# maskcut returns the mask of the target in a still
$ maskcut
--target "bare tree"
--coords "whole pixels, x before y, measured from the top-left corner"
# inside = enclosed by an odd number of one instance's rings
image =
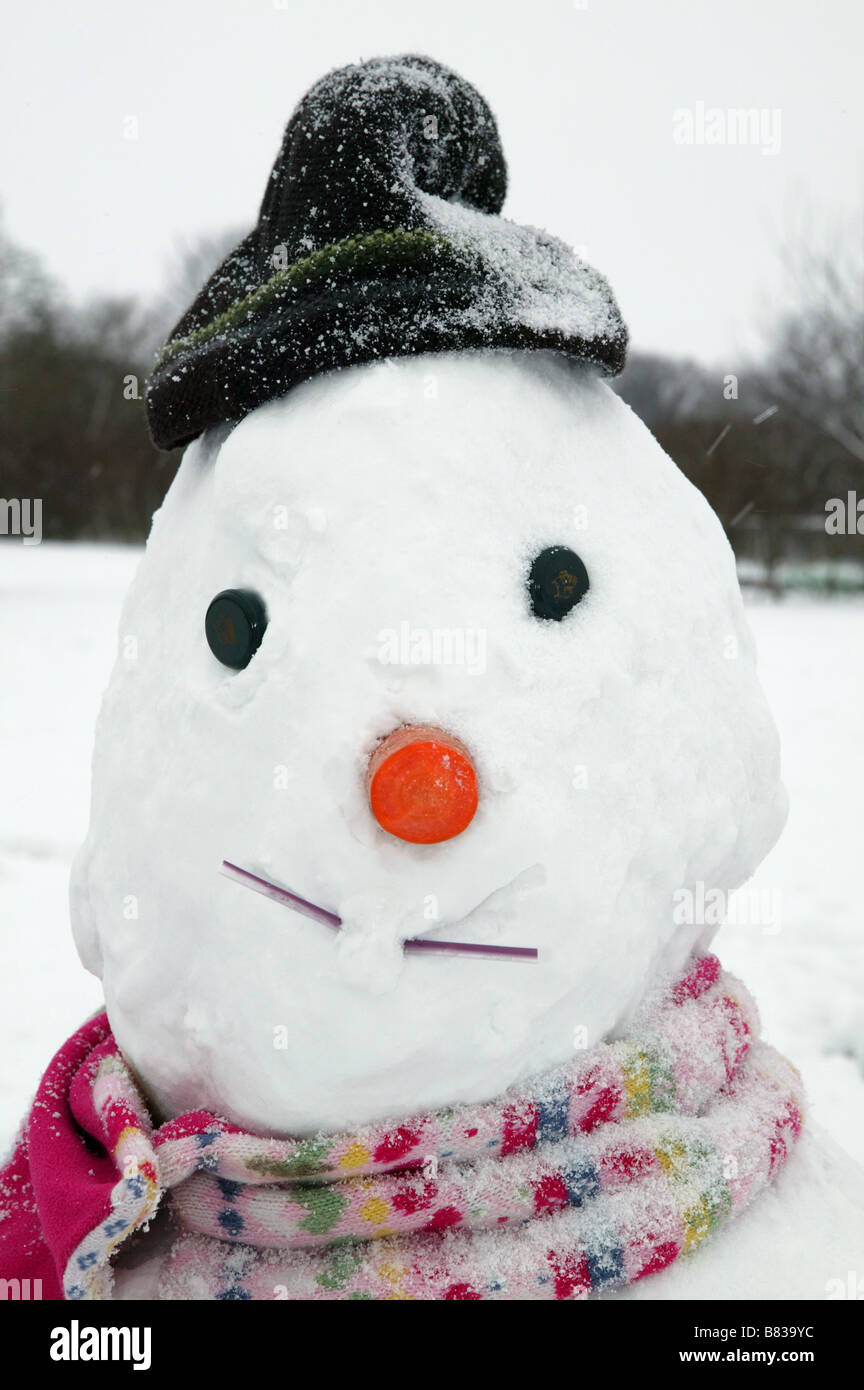
[[[235,229],[211,234],[203,234],[194,241],[178,241],[173,248],[166,271],[165,280],[167,288],[150,309],[142,333],[143,346],[151,357],[161,348],[174,326],[191,304],[212,274],[243,237],[243,233]]]
[[[7,235],[0,214],[0,340],[6,339],[11,333],[34,328],[42,324],[53,310],[57,297],[57,289],[50,277],[45,272],[36,256],[15,243]]]
[[[831,234],[811,235],[808,227],[798,231],[783,256],[796,307],[782,315],[774,326],[770,356],[765,378],[777,402],[806,425],[829,440],[859,464],[864,463],[864,208],[846,225],[837,227]]]

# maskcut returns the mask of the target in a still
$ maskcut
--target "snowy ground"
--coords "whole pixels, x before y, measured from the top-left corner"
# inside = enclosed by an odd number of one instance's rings
[[[88,809],[90,743],[99,697],[113,660],[119,604],[139,556],[133,548],[0,544],[0,647],[5,655],[0,693],[0,962],[0,1152],[10,1141],[42,1070],[59,1044],[100,1002],[99,985],[79,966],[68,929],[67,882],[72,853],[85,832]],[[859,902],[864,755],[860,716],[864,691],[864,600],[813,601],[797,596],[781,603],[753,602],[749,612],[761,653],[762,678],[783,735],[785,771],[792,807],[786,833],[749,888],[765,891],[776,910],[765,926],[724,926],[717,945],[724,964],[744,977],[760,1002],[767,1036],[798,1063],[808,1086],[814,1117],[864,1163],[864,935]]]

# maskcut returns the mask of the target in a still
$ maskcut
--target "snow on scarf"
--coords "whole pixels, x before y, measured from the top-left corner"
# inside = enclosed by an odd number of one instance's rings
[[[47,1072],[15,1155],[0,1177],[0,1276],[44,1278],[43,1296],[72,1299],[110,1298],[112,1257],[132,1231],[148,1224],[166,1192],[177,1233],[162,1274],[159,1297],[184,1299],[572,1299],[631,1283],[685,1255],[759,1194],[787,1155],[801,1128],[800,1077],[791,1065],[757,1038],[758,1020],[752,998],[706,954],[638,1016],[633,1035],[579,1052],[573,1062],[507,1092],[498,1100],[297,1141],[255,1137],[204,1110],[185,1115],[155,1129],[103,1014],[90,1021],[62,1049]]]

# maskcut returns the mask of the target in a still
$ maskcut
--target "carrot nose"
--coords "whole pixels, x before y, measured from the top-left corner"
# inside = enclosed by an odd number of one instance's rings
[[[379,744],[370,758],[367,775],[367,789],[372,811],[382,828],[391,834],[411,843],[438,843],[459,835],[473,819],[478,803],[477,779],[470,754],[457,739],[438,728],[422,725],[397,728]]]

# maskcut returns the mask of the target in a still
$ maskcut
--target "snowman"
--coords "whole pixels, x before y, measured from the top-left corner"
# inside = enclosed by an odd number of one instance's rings
[[[226,260],[172,333],[147,389],[150,426],[160,447],[188,445],[121,614],[121,651],[97,724],[90,831],[72,872],[72,923],[82,963],[103,981],[106,1007],[57,1053],[3,1181],[0,1265],[63,1298],[344,1299],[819,1298],[862,1263],[864,1182],[852,1162],[810,1130],[798,1073],[761,1038],[755,1003],[709,950],[713,927],[676,921],[674,896],[689,885],[729,892],[749,877],[780,834],[786,811],[776,733],[758,683],[731,552],[712,510],[604,380],[623,366],[627,335],[606,281],[550,235],[500,218],[507,176],[493,116],[473,87],[429,59],[405,56],[348,67],[319,81],[292,116],[254,230]]]

